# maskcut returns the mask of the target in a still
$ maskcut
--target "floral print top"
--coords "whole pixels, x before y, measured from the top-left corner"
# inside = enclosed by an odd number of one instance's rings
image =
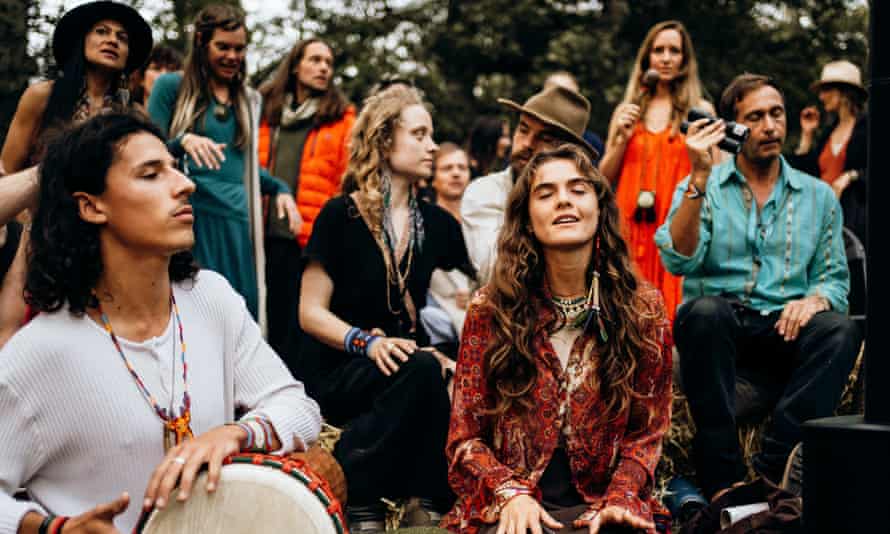
[[[566,448],[575,487],[590,507],[580,519],[592,519],[602,507],[617,505],[648,521],[668,519],[667,511],[652,496],[654,472],[660,457],[662,439],[670,424],[672,361],[672,340],[661,293],[643,281],[635,294],[634,313],[646,343],[645,353],[639,355],[633,379],[635,395],[620,416],[608,421],[598,417],[605,408],[594,378],[601,348],[591,334],[581,334],[574,344],[564,371],[549,340],[547,325],[553,325],[556,313],[547,294],[534,298],[538,319],[533,345],[536,354],[537,378],[532,391],[533,411],[514,406],[503,416],[497,418],[487,413],[495,404],[486,382],[484,353],[492,339],[493,324],[485,287],[473,297],[463,330],[455,379],[453,403],[446,453],[449,461],[449,482],[458,500],[441,524],[450,531],[475,534],[482,525],[497,523],[501,505],[495,491],[503,485],[524,487],[540,499],[540,491],[535,487],[558,445]]]

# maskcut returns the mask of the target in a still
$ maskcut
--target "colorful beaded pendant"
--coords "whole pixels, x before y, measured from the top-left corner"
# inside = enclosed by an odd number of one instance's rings
[[[190,411],[190,397],[188,391],[186,355],[186,346],[184,340],[184,331],[177,304],[171,288],[170,300],[178,330],[181,351],[180,355],[183,372],[183,396],[178,416],[174,416],[173,410],[161,407],[154,395],[149,391],[131,363],[127,358],[114,332],[110,321],[99,303],[98,308],[105,329],[143,396],[164,424],[164,447],[166,451],[173,447],[194,436],[193,432],[190,427],[191,416]]]

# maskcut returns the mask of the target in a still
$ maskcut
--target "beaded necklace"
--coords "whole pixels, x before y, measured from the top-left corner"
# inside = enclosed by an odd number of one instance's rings
[[[587,295],[566,299],[551,294],[551,300],[562,319],[562,326],[568,326],[575,329],[580,328],[586,331],[591,322],[594,321],[600,341],[604,343],[608,340],[608,336],[601,313],[599,289],[599,272],[594,269]]]
[[[105,329],[143,396],[158,416],[164,423],[164,445],[165,451],[169,450],[172,446],[177,445],[194,436],[193,432],[190,427],[190,397],[188,391],[186,355],[183,326],[174,295],[171,288],[170,300],[179,334],[181,353],[181,360],[183,371],[183,397],[178,416],[174,417],[171,402],[171,409],[162,408],[153,394],[149,391],[131,363],[125,355],[106,314],[99,303],[98,308]],[[171,390],[171,401],[173,396]]]

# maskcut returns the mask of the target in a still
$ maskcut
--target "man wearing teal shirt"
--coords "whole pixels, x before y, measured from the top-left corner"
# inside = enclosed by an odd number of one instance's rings
[[[684,300],[674,322],[674,336],[680,356],[681,378],[697,430],[693,443],[693,456],[700,485],[708,498],[746,477],[738,442],[734,410],[736,373],[766,385],[778,399],[759,454],[754,458],[754,470],[778,483],[790,451],[802,437],[800,424],[806,420],[832,415],[856,356],[862,335],[846,314],[849,277],[844,249],[841,208],[828,185],[790,167],[780,155],[786,132],[785,100],[773,81],[765,76],[743,74],[732,81],[721,96],[720,113],[750,128],[751,133],[737,157],[713,168],[709,149],[724,137],[724,121],[691,123],[686,142],[692,165],[692,175],[678,185],[668,217],[655,236],[666,269],[684,277]]]

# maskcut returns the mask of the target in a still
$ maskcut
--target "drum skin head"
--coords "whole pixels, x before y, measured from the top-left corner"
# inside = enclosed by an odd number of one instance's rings
[[[285,534],[289,533],[312,534],[337,534],[338,530],[325,506],[313,492],[302,482],[280,470],[257,465],[233,463],[222,467],[220,481],[214,493],[205,492],[207,473],[202,473],[196,478],[191,495],[185,503],[177,502],[175,490],[166,509],[154,511],[141,531],[145,534]]]

